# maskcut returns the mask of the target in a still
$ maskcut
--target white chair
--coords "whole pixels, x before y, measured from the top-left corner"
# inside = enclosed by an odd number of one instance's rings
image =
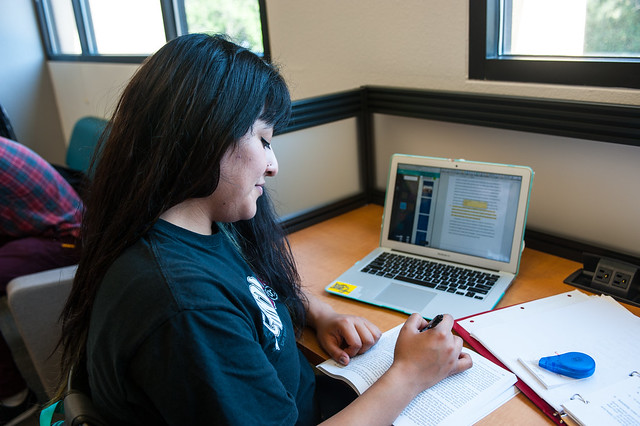
[[[3,334],[14,355],[15,360],[30,388],[37,394],[40,401],[44,402],[53,396],[58,386],[60,373],[59,365],[61,352],[60,348],[55,349],[62,331],[58,319],[70,292],[77,265],[73,265],[14,278],[7,286],[6,304],[11,314],[0,313],[0,325]],[[24,355],[25,350],[28,360]]]

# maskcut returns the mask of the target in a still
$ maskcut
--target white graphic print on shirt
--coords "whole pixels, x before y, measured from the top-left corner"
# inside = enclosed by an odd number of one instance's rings
[[[275,349],[280,350],[278,343],[278,338],[281,334],[283,329],[283,324],[277,312],[275,304],[267,295],[260,281],[254,277],[248,275],[247,280],[249,285],[249,289],[262,313],[263,325],[275,335]]]

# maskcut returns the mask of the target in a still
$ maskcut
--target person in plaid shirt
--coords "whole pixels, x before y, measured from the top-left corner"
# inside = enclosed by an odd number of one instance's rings
[[[15,277],[78,263],[79,257],[78,249],[82,203],[77,193],[49,163],[27,147],[11,140],[0,137],[0,295],[6,294],[6,286]],[[4,338],[0,333],[0,426],[21,415],[34,402],[25,382],[17,368]]]

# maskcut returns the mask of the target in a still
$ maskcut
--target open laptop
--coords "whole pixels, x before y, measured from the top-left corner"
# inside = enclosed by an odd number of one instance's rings
[[[533,172],[529,167],[394,154],[391,160],[381,233],[380,246],[341,275],[325,288],[326,292],[408,313],[418,312],[424,317],[430,319],[441,313],[450,313],[455,319],[493,309],[517,274],[522,250],[524,246],[523,237],[533,176]]]

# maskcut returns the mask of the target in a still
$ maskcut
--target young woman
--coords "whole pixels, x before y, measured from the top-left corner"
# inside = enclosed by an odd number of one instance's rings
[[[330,306],[303,292],[287,242],[264,189],[265,179],[278,173],[278,165],[271,143],[273,133],[286,124],[291,109],[288,89],[276,69],[250,52],[218,36],[190,35],[171,40],[142,66],[125,89],[111,121],[94,170],[83,222],[83,251],[71,295],[63,313],[64,374],[85,359],[94,404],[114,424],[313,424],[320,421],[322,408],[316,402],[314,373],[295,345],[296,333],[306,325],[314,328],[322,345],[333,358],[346,365],[351,357],[369,349],[381,335],[376,326],[362,318],[336,313]],[[420,333],[427,322],[416,314],[408,320],[399,338],[394,365],[371,389],[327,421],[345,424],[390,424],[416,394],[445,377],[471,366],[470,358],[460,354],[461,340],[451,334],[452,319],[448,316],[436,329]]]

